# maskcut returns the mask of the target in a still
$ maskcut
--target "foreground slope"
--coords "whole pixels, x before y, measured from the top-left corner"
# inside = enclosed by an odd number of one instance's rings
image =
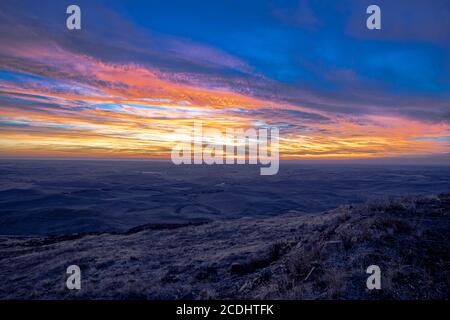
[[[68,236],[23,238],[7,236],[0,237],[0,299],[89,299],[93,298],[132,299],[222,299],[233,298],[254,299],[448,299],[450,292],[450,193],[436,196],[383,199],[356,206],[345,206],[319,214],[309,214],[293,211],[287,214],[265,219],[245,218],[227,221],[219,221],[201,225],[148,225],[139,227],[122,234],[81,234]],[[71,291],[65,288],[67,266],[77,264],[82,270],[82,289]],[[382,271],[382,290],[366,290],[366,267],[377,264]]]

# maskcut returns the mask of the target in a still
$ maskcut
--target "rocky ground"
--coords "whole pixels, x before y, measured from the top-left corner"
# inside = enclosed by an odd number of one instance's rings
[[[450,193],[436,196],[382,199],[355,206],[344,206],[317,215],[294,211],[276,217],[253,219],[247,218],[196,225],[145,225],[120,234],[102,233],[73,235],[54,237],[22,237],[0,236],[0,299],[7,299],[269,299],[447,299],[450,295]],[[382,289],[369,291],[366,287],[366,268],[374,263],[381,268]],[[81,290],[69,290],[65,287],[67,267],[73,264],[79,265],[82,273]]]

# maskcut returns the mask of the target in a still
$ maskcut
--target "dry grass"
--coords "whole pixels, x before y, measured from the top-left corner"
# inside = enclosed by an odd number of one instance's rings
[[[450,285],[449,279],[450,229],[449,212],[441,207],[441,197],[417,198],[385,198],[371,201],[361,206],[346,208],[345,213],[341,212],[319,232],[309,232],[286,256],[283,262],[285,273],[272,283],[261,289],[258,297],[293,299],[425,299],[448,298]],[[372,264],[379,265],[382,271],[382,291],[370,291],[364,288],[367,275],[364,270]],[[448,197],[443,195],[446,202]]]

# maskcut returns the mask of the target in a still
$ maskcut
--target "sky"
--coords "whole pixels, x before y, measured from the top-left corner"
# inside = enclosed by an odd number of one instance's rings
[[[446,0],[343,1],[242,1],[228,0],[206,1],[37,1],[1,0],[0,5],[0,156],[43,157],[168,158],[172,147],[181,137],[174,135],[174,130],[192,126],[194,121],[202,120],[204,128],[224,130],[228,128],[259,128],[276,127],[280,129],[280,156],[285,159],[345,159],[432,156],[450,154],[450,2]],[[76,3],[81,9],[81,30],[67,30],[66,25],[66,7]],[[368,30],[366,8],[375,3],[381,8],[381,30]]]

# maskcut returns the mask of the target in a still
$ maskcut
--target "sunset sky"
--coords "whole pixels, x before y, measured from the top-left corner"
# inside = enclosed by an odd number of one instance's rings
[[[1,0],[0,5],[0,156],[35,157],[164,158],[170,157],[170,151],[177,138],[172,134],[177,128],[192,126],[194,120],[203,120],[203,126],[223,130],[227,128],[261,128],[275,126],[280,129],[280,156],[287,159],[332,159],[397,157],[448,154],[450,150],[450,4],[447,0],[420,1],[234,1],[79,1],[19,1]],[[375,2],[382,9],[382,30],[367,30],[366,25],[366,7]],[[71,4],[80,5],[82,14],[82,30],[69,31],[66,27],[66,7]]]

